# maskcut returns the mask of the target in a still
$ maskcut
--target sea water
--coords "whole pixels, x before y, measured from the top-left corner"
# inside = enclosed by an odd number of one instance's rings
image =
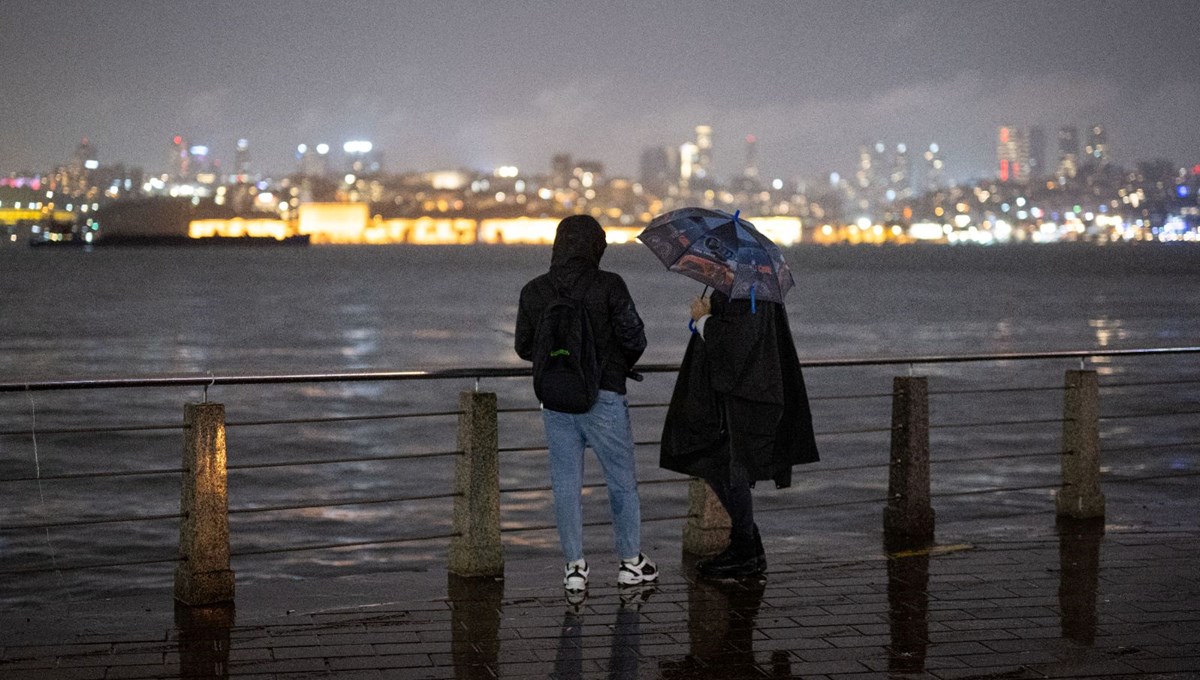
[[[524,366],[511,348],[519,289],[548,267],[546,247],[326,247],[271,249],[97,249],[92,252],[0,248],[0,382],[173,375],[249,375]],[[106,476],[180,467],[182,405],[206,398],[226,404],[230,466],[453,452],[459,392],[477,389],[497,392],[500,406],[502,518],[509,558],[557,555],[548,491],[540,418],[527,379],[463,380],[9,392],[0,396],[0,573],[0,600],[12,604],[111,595],[169,586],[177,547],[177,519],[72,525],[93,520],[179,513],[179,474]],[[785,251],[797,282],[785,301],[801,360],[1001,353],[1200,345],[1200,248],[1167,245],[977,247],[797,247]],[[1079,359],[810,369],[806,373],[823,462],[799,470],[792,489],[756,491],[760,524],[777,549],[801,549],[806,542],[878,531],[887,477],[891,380],[896,375],[927,375],[930,381],[935,504],[941,523],[973,520],[973,532],[999,526],[1013,514],[1052,512],[1060,446],[1063,370],[1081,367]],[[240,579],[296,578],[393,569],[424,569],[444,560],[446,541],[391,542],[450,532],[450,500],[390,501],[452,491],[453,456],[230,470],[234,567]],[[1200,410],[1200,375],[1194,355],[1092,360],[1105,385],[1102,414],[1150,414],[1101,422],[1105,446],[1126,453],[1105,458],[1107,474],[1130,477],[1195,471],[1200,457],[1200,417],[1152,415]],[[646,364],[677,364],[688,339],[687,304],[704,286],[665,270],[646,248],[626,245],[609,247],[602,266],[623,275],[647,326]],[[686,513],[686,485],[657,467],[657,440],[674,375],[654,372],[630,388],[648,550],[677,555],[682,520],[654,520]],[[234,423],[450,412],[422,418],[239,425]],[[1138,494],[1195,492],[1187,477],[1140,484]],[[611,552],[611,532],[600,525],[587,531],[587,551],[600,559]],[[602,487],[586,491],[585,519],[605,521],[608,507]],[[355,549],[270,552],[345,541],[375,543]],[[1110,490],[1110,516],[1121,514],[1121,490]],[[105,476],[39,481],[35,478],[89,473]],[[601,481],[593,458],[587,481]],[[262,513],[255,508],[315,505]],[[1045,487],[1007,493],[988,489]]]

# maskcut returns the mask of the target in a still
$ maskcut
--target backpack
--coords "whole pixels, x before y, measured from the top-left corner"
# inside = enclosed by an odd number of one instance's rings
[[[601,374],[601,367],[597,356],[596,345],[584,299],[595,278],[593,274],[576,281],[574,293],[584,284],[582,294],[566,295],[555,289],[555,296],[540,315],[534,338],[533,377],[535,394],[546,409],[575,414],[588,413],[597,398]]]

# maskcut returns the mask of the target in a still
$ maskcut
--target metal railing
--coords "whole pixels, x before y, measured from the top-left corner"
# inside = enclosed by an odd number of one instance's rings
[[[32,406],[34,392],[177,387],[201,388],[206,402],[209,388],[224,386],[474,380],[474,390],[463,392],[459,409],[285,418],[219,420],[221,449],[198,445],[200,457],[180,467],[98,470],[0,477],[0,488],[17,483],[71,481],[181,475],[186,479],[218,457],[223,494],[225,474],[317,465],[366,464],[444,458],[456,460],[455,491],[231,506],[222,498],[226,558],[239,557],[450,540],[451,569],[462,573],[495,573],[494,556],[480,569],[480,554],[500,555],[499,536],[553,529],[553,524],[527,523],[502,527],[498,511],[501,495],[546,493],[548,484],[498,484],[495,457],[546,451],[544,445],[498,445],[498,417],[536,415],[537,407],[498,408],[478,405],[481,382],[530,377],[530,368],[484,367],[425,371],[379,371],[262,375],[201,375],[0,382],[0,393],[28,393]],[[1071,514],[1060,500],[1093,483],[1100,473],[1097,465],[1080,470],[1074,461],[1087,456],[1079,442],[1091,436],[1100,423],[1190,416],[1200,412],[1200,402],[1181,401],[1168,409],[1100,414],[1093,393],[1083,413],[1066,404],[1061,417],[978,417],[929,422],[929,397],[955,399],[973,396],[1076,393],[1082,389],[1069,383],[1071,374],[1096,376],[1085,368],[1088,361],[1200,355],[1200,346],[1137,349],[807,360],[801,366],[815,370],[906,367],[908,375],[896,377],[891,391],[811,395],[813,405],[892,399],[892,422],[817,429],[820,441],[887,434],[890,438],[891,458],[885,463],[813,466],[806,474],[841,475],[888,470],[887,494],[810,504],[778,503],[759,508],[764,513],[856,505],[887,507],[887,531],[902,540],[919,541],[932,537],[932,499],[952,499],[979,494],[1058,490],[1061,514]],[[434,501],[453,501],[455,520],[453,530],[371,540],[310,543],[233,551],[228,548],[228,517],[319,509],[424,503]],[[459,445],[452,450],[399,452],[379,455],[304,456],[268,462],[243,462],[224,450],[224,428],[419,421],[457,417]],[[1057,457],[1063,460],[1063,478],[1047,483],[1017,484],[931,493],[929,475],[929,431],[998,430],[1028,426],[1062,425],[1064,440],[1059,448],[934,460],[939,465]],[[925,377],[912,376],[916,366],[987,363],[1000,365],[1045,360],[1079,360],[1080,370],[1068,371],[1068,385],[1012,385],[928,390]],[[655,487],[689,483],[689,511],[645,518],[646,522],[686,521],[684,547],[704,553],[724,538],[726,520],[701,483],[682,478],[642,480],[641,485]],[[48,540],[50,530],[145,522],[195,523],[199,511],[184,501],[181,511],[0,523],[0,536],[21,532],[45,532]],[[198,434],[194,425],[174,423],[107,424],[101,426],[5,427],[0,437],[31,437],[54,435],[65,436],[182,433],[188,442]],[[197,560],[194,554],[214,552],[212,547],[195,545],[173,558],[114,561],[98,564],[59,564],[0,569],[0,576],[175,563],[181,570]],[[1107,392],[1200,385],[1200,380],[1177,377],[1160,380],[1122,380],[1102,385]],[[1196,447],[1200,441],[1174,441],[1104,448],[1107,455]],[[1118,484],[1195,475],[1186,471],[1154,475],[1128,476],[1110,480]],[[678,365],[656,364],[638,367],[645,374],[677,373]],[[1085,503],[1104,505],[1097,489],[1088,488]],[[663,409],[666,402],[632,403],[635,409]],[[481,492],[498,510],[478,510]],[[656,447],[659,441],[642,438],[635,443],[640,447]],[[491,525],[478,527],[481,517]]]

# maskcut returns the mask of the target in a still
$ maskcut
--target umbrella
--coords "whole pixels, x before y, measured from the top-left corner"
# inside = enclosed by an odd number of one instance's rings
[[[658,216],[637,237],[672,271],[678,272],[723,292],[733,299],[767,300],[780,303],[795,282],[778,246],[755,229],[751,223],[739,218],[740,211],[732,215],[721,211],[690,207],[668,212]]]

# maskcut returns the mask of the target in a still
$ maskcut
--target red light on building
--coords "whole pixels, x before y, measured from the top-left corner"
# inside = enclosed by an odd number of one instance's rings
[[[1000,180],[1003,182],[1008,182],[1010,174],[1009,163],[1008,159],[1002,159],[1000,162]]]
[[[1200,164],[1198,164],[1193,167],[1192,171],[1194,175],[1200,175]]]
[[[1006,127],[1000,127],[1000,142],[1007,144],[1009,141],[1009,129]]]
[[[174,144],[178,145],[182,143],[182,137],[178,135],[175,135],[173,139]]]

